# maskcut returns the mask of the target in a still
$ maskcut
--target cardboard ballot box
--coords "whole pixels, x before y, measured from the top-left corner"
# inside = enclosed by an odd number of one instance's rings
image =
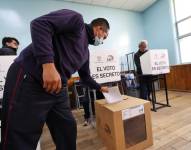
[[[141,66],[143,74],[148,75],[148,74],[153,75],[161,74],[165,74],[170,72],[169,65],[168,50],[166,49],[157,49],[155,50],[150,50],[143,54],[140,58]]]
[[[98,134],[101,138],[108,150],[142,150],[152,145],[153,144],[152,129],[150,111],[150,102],[140,99],[137,98],[124,96],[124,100],[120,102],[112,104],[107,104],[105,100],[100,100],[95,102],[96,114],[96,126]]]

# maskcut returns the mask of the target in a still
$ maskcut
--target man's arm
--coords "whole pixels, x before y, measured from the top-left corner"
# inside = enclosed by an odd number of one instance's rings
[[[53,49],[52,40],[53,35],[58,34],[63,34],[68,32],[73,33],[80,34],[84,26],[84,22],[82,16],[78,13],[73,11],[67,10],[59,10],[40,17],[35,19],[31,22],[31,35],[33,48],[34,54],[38,63],[40,64],[49,63],[53,63],[54,61],[54,53]]]
[[[40,17],[36,19],[34,19],[31,23],[31,34],[32,40],[33,52],[38,64],[42,66],[43,70],[42,79],[43,77],[43,85],[44,89],[48,92],[54,92],[58,93],[62,87],[61,82],[61,78],[58,72],[55,67],[54,62],[54,52],[52,43],[52,39],[55,34],[63,34],[68,32],[73,33],[77,34],[75,35],[81,34],[82,28],[83,30],[84,24],[83,19],[81,15],[73,11],[67,10],[59,10]]]
[[[87,61],[80,69],[78,72],[81,80],[84,84],[93,89],[100,90],[102,92],[108,92],[108,88],[106,87],[102,87],[91,77],[90,72],[89,65],[89,61]]]

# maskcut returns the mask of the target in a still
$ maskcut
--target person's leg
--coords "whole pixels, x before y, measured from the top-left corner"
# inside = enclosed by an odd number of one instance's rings
[[[91,103],[92,111],[92,113],[95,117],[95,103],[94,105],[95,100],[92,100]]]
[[[84,111],[84,119],[87,120],[88,120],[90,116],[89,105],[89,99],[88,88],[85,88],[85,95],[86,96],[82,97],[82,103]]]
[[[140,77],[140,98],[143,99],[147,100],[148,93],[147,89],[148,91],[147,87],[147,83],[145,82],[145,78],[144,77]]]
[[[53,105],[52,100],[48,94],[44,92],[43,88],[36,82],[31,80],[28,75],[25,75],[22,68],[18,65],[14,64],[10,68],[7,76],[3,100],[3,105],[2,136],[2,150],[36,150],[36,148],[42,129],[47,114],[52,105]]]
[[[148,81],[147,86],[147,92],[148,90],[147,95],[147,99],[151,101],[151,96],[150,98],[151,91],[151,87],[152,85],[150,84],[153,84]]]
[[[67,90],[68,89],[64,88],[61,93],[57,95],[57,98],[55,106],[52,108],[48,115],[46,122],[50,131],[51,135],[56,146],[56,150],[76,150],[76,143],[77,131],[76,122],[74,118],[70,109],[68,96],[67,95]]]
[[[146,77],[147,91],[147,99],[151,101],[150,94],[151,94],[152,86],[152,76],[148,76]]]
[[[92,110],[91,110],[92,112],[91,113],[92,113],[92,115],[94,115],[95,116],[95,105],[94,105],[94,102],[96,101],[97,98],[96,94],[97,94],[97,91],[94,91],[93,90],[90,92],[91,94],[90,94],[91,96],[90,96],[91,99],[90,100],[91,101],[91,108]],[[90,104],[89,105],[90,105]],[[89,107],[90,107],[90,106]]]

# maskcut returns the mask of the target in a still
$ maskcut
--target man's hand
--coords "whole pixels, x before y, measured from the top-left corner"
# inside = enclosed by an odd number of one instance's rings
[[[106,93],[108,93],[109,92],[108,87],[104,86],[102,87],[101,87],[100,91]]]
[[[48,64],[44,64],[42,65],[43,69],[43,87],[47,92],[52,93],[54,92],[59,93],[61,89],[62,85],[61,80],[61,78],[58,72],[55,67],[54,63],[46,63]]]

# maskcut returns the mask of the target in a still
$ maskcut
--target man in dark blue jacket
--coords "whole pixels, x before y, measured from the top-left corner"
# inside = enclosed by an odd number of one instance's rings
[[[140,57],[149,50],[147,50],[148,46],[148,42],[145,40],[144,40],[139,43],[139,50],[135,53],[134,57],[134,61],[137,69],[137,73],[140,85],[140,98],[147,100],[150,100],[151,86],[151,75],[143,75],[140,61]]]
[[[108,92],[108,87],[102,87],[92,79],[90,75],[89,62],[89,53],[88,46],[89,44],[96,45],[102,44],[103,40],[107,38],[109,29],[109,24],[107,20],[103,18],[98,18],[92,21],[91,24],[85,24],[82,17],[79,13],[69,10],[64,9],[47,14],[36,19],[31,22],[31,29],[32,43],[22,51],[20,55],[11,66],[8,72],[6,82],[3,99],[2,144],[4,150],[35,150],[42,131],[42,128],[45,122],[47,123],[57,150],[76,150],[76,122],[70,110],[67,92],[67,80],[73,73],[78,72],[83,83],[90,87],[101,91],[102,92]]]
[[[2,48],[0,48],[0,55],[17,55],[17,50],[19,45],[19,41],[15,38],[13,37],[4,37],[2,41]]]

